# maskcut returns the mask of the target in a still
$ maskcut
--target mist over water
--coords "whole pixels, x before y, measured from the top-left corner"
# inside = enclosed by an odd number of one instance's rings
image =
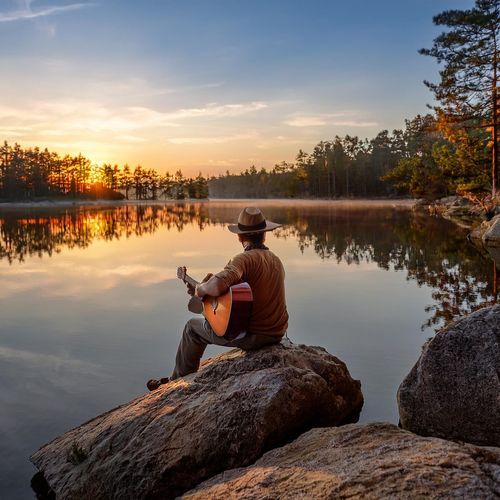
[[[179,335],[189,315],[185,288],[175,275],[177,266],[185,265],[194,278],[220,270],[241,248],[235,236],[227,230],[226,224],[234,221],[243,205],[258,204],[268,218],[285,225],[267,236],[267,244],[283,261],[287,275],[286,284],[290,323],[288,334],[293,342],[322,346],[345,362],[354,377],[361,379],[365,402],[360,421],[386,420],[397,423],[396,388],[417,359],[423,342],[440,326],[497,298],[493,285],[495,265],[466,241],[467,231],[444,220],[412,212],[408,205],[383,202],[279,202],[270,201],[142,204],[112,206],[12,208],[0,210],[0,444],[0,492],[7,498],[30,497],[29,480],[34,471],[27,457],[48,440],[98,414],[145,392],[146,379],[171,374]],[[222,349],[208,348],[207,357]]]

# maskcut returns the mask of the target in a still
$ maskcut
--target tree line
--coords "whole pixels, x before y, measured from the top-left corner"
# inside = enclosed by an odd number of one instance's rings
[[[362,198],[408,196],[432,199],[461,192],[483,192],[489,189],[491,152],[488,146],[488,131],[483,128],[471,129],[457,138],[450,138],[450,126],[442,114],[426,114],[405,121],[405,128],[391,131],[383,130],[370,140],[348,135],[320,141],[309,153],[299,149],[294,162],[282,161],[269,170],[253,166],[238,174],[227,172],[218,176],[205,177],[200,173],[195,178],[184,177],[182,171],[159,173],[156,169],[105,164],[98,166],[82,155],[61,157],[56,153],[40,148],[22,148],[18,143],[11,147],[6,141],[0,149],[0,199],[34,199],[42,197],[102,198],[147,200],[168,199],[241,198]]]
[[[91,160],[80,154],[76,156],[66,155],[62,157],[57,153],[37,147],[33,148],[23,148],[17,143],[12,146],[5,142],[0,148],[0,199],[13,200],[27,200],[48,197],[53,198],[64,197],[81,198],[154,200],[162,198],[181,199],[189,198],[198,199],[208,198],[208,189],[207,180],[200,174],[195,178],[184,177],[180,170],[172,174],[168,172],[162,174],[153,169],[146,169],[139,165],[133,169],[127,164],[122,167],[106,163],[101,165],[92,164]]]
[[[269,171],[263,168],[259,170],[254,166],[239,174],[227,173],[208,180],[210,195],[214,197],[239,197],[262,198],[270,197],[353,198],[391,197],[408,195],[420,197],[437,197],[455,193],[457,186],[486,185],[485,165],[467,164],[462,172],[452,172],[446,163],[456,159],[455,147],[445,136],[437,119],[430,114],[405,121],[405,128],[391,131],[383,130],[370,140],[348,135],[343,137],[337,136],[332,140],[320,141],[311,152],[299,151],[294,162],[281,162]]]

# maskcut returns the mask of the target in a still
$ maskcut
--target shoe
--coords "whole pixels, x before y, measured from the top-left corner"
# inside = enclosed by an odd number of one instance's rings
[[[162,385],[168,383],[170,380],[170,378],[166,377],[158,379],[149,379],[146,385],[149,391],[153,391],[157,389]]]

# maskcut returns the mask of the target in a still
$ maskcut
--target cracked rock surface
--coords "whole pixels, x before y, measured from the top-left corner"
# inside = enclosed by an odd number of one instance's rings
[[[474,498],[491,499],[500,497],[500,449],[483,447],[467,444],[459,444],[437,438],[425,438],[400,429],[394,425],[386,423],[353,424],[335,428],[315,428],[284,447],[270,451],[251,466],[227,471],[203,483],[193,490],[185,494],[183,498],[192,500],[221,499],[360,498],[370,499],[459,498]]]

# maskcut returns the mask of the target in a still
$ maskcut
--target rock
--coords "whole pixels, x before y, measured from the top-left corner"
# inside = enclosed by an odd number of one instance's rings
[[[398,396],[400,419],[402,427],[418,434],[435,436],[485,445],[500,446],[500,304],[481,309],[439,331],[423,348],[423,352],[414,367],[399,387]]]
[[[482,237],[483,243],[488,246],[500,247],[500,216],[495,216],[491,221],[491,223],[484,233]]]
[[[488,247],[486,248],[488,256],[492,259],[495,265],[497,270],[500,270],[500,247]]]
[[[58,498],[70,499],[139,498],[172,498],[193,487],[201,481],[224,470],[252,463],[267,450],[288,442],[312,427],[333,425],[355,420],[363,401],[359,381],[352,379],[344,363],[321,348],[295,345],[288,342],[254,351],[233,350],[206,361],[199,372],[164,385],[158,389],[110,411],[55,439],[33,454],[31,460],[43,474]]]
[[[468,200],[462,197],[455,195],[453,196],[443,197],[443,198],[436,200],[436,204],[445,205],[449,207],[464,206],[470,206],[471,204]]]
[[[500,449],[459,444],[435,438],[423,438],[386,423],[352,424],[337,428],[314,428],[286,446],[268,452],[253,465],[225,472],[203,483],[184,495],[184,499],[241,499],[336,498],[395,499],[433,498],[497,498],[500,493]]]
[[[473,240],[477,243],[481,242],[480,243],[487,247],[500,247],[500,215],[495,215],[491,220],[483,221],[480,225],[473,229],[469,236]]]
[[[469,238],[473,240],[475,242],[479,242],[482,246],[482,239],[483,235],[490,225],[490,221],[483,221],[480,225],[476,226],[469,234]]]

